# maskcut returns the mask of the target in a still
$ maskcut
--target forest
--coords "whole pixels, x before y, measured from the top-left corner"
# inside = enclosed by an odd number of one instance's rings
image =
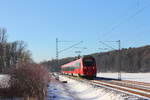
[[[137,72],[150,72],[150,46],[148,45],[146,46],[135,48],[124,48],[119,51],[120,50],[115,50],[107,52],[98,53],[90,54],[91,55],[96,59],[97,71],[98,72],[117,72],[121,70],[123,72],[128,72],[132,73]],[[59,58],[58,63],[56,59],[53,59],[49,61],[42,62],[43,65],[49,68],[50,71],[60,71],[60,66],[76,59],[78,59],[78,57],[70,57],[66,58],[60,59]]]

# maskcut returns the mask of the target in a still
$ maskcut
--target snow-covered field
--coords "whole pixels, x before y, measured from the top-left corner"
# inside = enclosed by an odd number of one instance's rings
[[[135,81],[146,82],[150,83],[150,73],[121,73],[121,79],[124,80],[130,80]],[[99,73],[98,72],[97,77],[113,78],[118,79],[118,73]]]
[[[102,88],[98,88],[85,83],[82,83],[75,80],[70,79],[66,77],[60,76],[60,81],[67,81],[67,83],[55,82],[50,83],[49,92],[48,100],[143,100],[134,96],[130,96],[122,93],[117,92]],[[150,78],[147,75],[150,75],[150,74],[134,74],[126,73],[126,74],[124,73],[122,77],[123,79],[132,80],[130,79],[135,80],[133,79],[137,80],[139,78],[141,78],[138,80],[143,81],[142,80],[147,82],[147,78]],[[98,76],[101,75],[101,77],[116,78],[118,78],[117,73],[99,73]],[[146,76],[144,78],[144,75],[146,75]],[[108,76],[110,75],[111,77]],[[138,77],[136,76],[140,76]]]

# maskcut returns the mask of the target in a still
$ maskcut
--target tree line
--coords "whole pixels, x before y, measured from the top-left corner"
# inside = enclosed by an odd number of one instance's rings
[[[50,77],[47,68],[46,68],[39,64],[37,64],[32,60],[30,51],[28,50],[24,41],[20,41],[8,42],[7,39],[6,29],[2,28],[0,28],[0,75],[2,75],[8,78],[7,86],[5,86],[2,84],[0,84],[0,100],[2,99],[6,100],[5,99],[11,100],[15,98],[22,98],[22,100],[44,100],[48,99],[46,98],[48,90],[48,85],[50,81]]]
[[[145,46],[143,47],[133,48],[123,49],[119,50],[121,51],[116,50],[107,52],[100,53],[90,54],[91,55],[96,59],[97,71],[100,72],[118,72],[120,69],[123,72],[150,72],[150,46]],[[66,58],[60,59],[59,58],[58,63],[57,65],[57,60],[55,59],[48,61],[42,62],[43,65],[49,68],[50,71],[60,71],[60,66],[64,64],[74,60],[78,58],[79,57],[68,57],[70,58]]]
[[[31,56],[31,55],[30,51],[26,49],[26,45],[24,41],[20,41],[8,42],[7,39],[6,29],[4,28],[0,28],[0,73],[3,72],[4,69],[9,68],[10,68],[10,66],[14,65],[18,62],[23,61],[32,61]]]
[[[97,53],[92,55],[96,58],[94,59],[96,59],[98,72],[116,72],[120,70],[124,72],[150,72],[150,46],[143,46],[145,47],[133,48],[123,49],[119,52],[118,50],[102,53]]]

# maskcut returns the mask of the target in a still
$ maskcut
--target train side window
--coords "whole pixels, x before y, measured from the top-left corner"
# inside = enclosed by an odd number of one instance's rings
[[[78,62],[74,65],[80,67],[81,66],[80,62]]]
[[[79,63],[79,66],[81,66],[81,63]]]

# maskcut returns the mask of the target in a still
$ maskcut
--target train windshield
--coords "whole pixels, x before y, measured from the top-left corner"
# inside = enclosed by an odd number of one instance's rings
[[[84,66],[94,66],[95,64],[95,60],[93,59],[84,59],[83,63],[84,61]]]

